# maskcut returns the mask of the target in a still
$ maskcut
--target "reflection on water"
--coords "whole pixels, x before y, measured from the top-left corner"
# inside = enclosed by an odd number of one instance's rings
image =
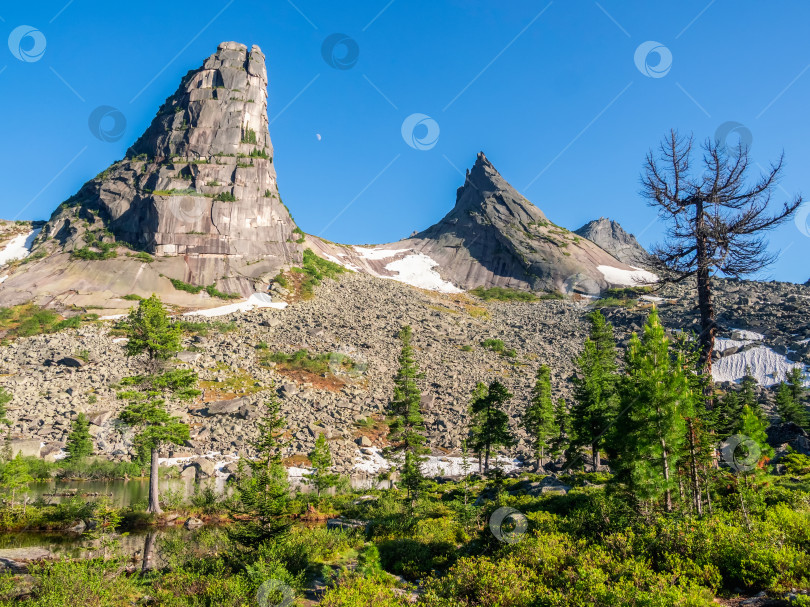
[[[29,501],[34,501],[40,498],[46,503],[58,503],[67,497],[64,495],[73,493],[88,500],[94,500],[102,496],[109,496],[113,505],[120,508],[141,504],[145,507],[148,500],[149,479],[133,479],[131,480],[97,481],[70,481],[56,480],[32,483],[28,487]],[[188,497],[194,493],[195,483],[193,479],[161,479],[158,484],[162,496],[169,492],[178,493],[184,497]],[[210,484],[220,493],[224,492],[225,484],[225,478],[215,478],[205,482],[203,486]]]

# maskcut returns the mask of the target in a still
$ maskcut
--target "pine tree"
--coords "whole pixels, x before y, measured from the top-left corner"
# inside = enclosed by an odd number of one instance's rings
[[[616,390],[616,349],[612,326],[606,322],[600,311],[594,310],[589,317],[591,325],[589,338],[584,343],[583,351],[576,360],[577,375],[572,378],[574,389],[574,404],[571,414],[574,439],[573,446],[577,448],[590,445],[594,470],[598,469],[600,463],[600,448],[603,443],[603,436],[612,423],[617,413],[618,396]]]
[[[307,482],[311,484],[316,490],[317,497],[320,497],[322,491],[336,486],[339,480],[339,475],[329,472],[332,465],[332,456],[330,448],[323,433],[319,433],[315,443],[314,449],[309,453],[309,459],[314,471],[306,476]]]
[[[555,414],[554,405],[552,401],[550,371],[549,366],[541,365],[536,376],[536,382],[532,392],[532,397],[524,415],[524,424],[532,440],[533,453],[537,461],[537,470],[542,469],[543,461],[550,450],[552,439],[559,434],[560,428],[555,422]]]
[[[483,472],[488,475],[490,456],[498,447],[506,447],[514,445],[514,439],[508,425],[508,417],[502,408],[513,395],[496,379],[487,386],[479,382],[474,391],[471,406],[471,448],[479,454],[479,462],[483,455],[484,463]]]
[[[11,493],[10,506],[14,509],[17,492],[27,487],[29,483],[34,481],[33,477],[29,474],[29,465],[22,457],[21,452],[18,452],[15,457],[9,460],[2,469],[2,475],[0,478],[0,486]],[[23,500],[24,514],[26,502]]]
[[[554,424],[558,431],[557,435],[551,439],[550,450],[551,454],[555,457],[565,456],[566,450],[566,445],[568,444],[571,431],[571,422],[570,415],[567,403],[565,399],[561,397],[556,400],[554,411]]]
[[[128,340],[125,349],[127,356],[135,356],[146,353],[153,368],[161,362],[169,359],[181,350],[180,337],[182,333],[182,329],[180,325],[171,321],[160,299],[154,293],[150,298],[141,300],[137,308],[131,310],[124,324]]]
[[[126,424],[135,427],[137,432],[134,442],[140,452],[150,452],[150,477],[149,496],[147,512],[155,514],[163,513],[159,503],[158,473],[159,451],[162,446],[168,444],[183,445],[189,438],[189,427],[180,421],[178,417],[171,416],[166,409],[164,400],[156,399],[151,393],[145,399],[131,401],[120,414],[119,419]]]
[[[399,464],[403,486],[407,489],[409,498],[413,498],[419,491],[424,482],[424,478],[421,468],[423,456],[430,451],[426,446],[426,431],[421,409],[421,393],[417,381],[423,377],[416,362],[411,342],[412,332],[410,326],[404,326],[398,335],[403,345],[399,358],[399,368],[394,378],[394,395],[388,406],[388,414],[390,419],[388,439],[394,444],[386,450],[386,454]]]
[[[654,307],[647,319],[642,338],[633,333],[626,355],[625,367],[620,390],[623,415],[619,416],[614,439],[619,456],[618,465],[624,479],[640,499],[655,501],[663,497],[666,511],[672,512],[672,491],[677,485],[675,472],[687,433],[685,418],[694,416],[693,398],[690,388],[690,381],[685,372],[686,363],[681,353],[674,357],[670,351],[670,344],[660,323],[657,311]]]
[[[68,454],[65,460],[72,462],[79,461],[85,457],[93,454],[93,445],[92,438],[89,432],[89,421],[84,413],[79,413],[76,419],[71,426],[71,430],[68,436],[65,449]]]
[[[803,404],[795,399],[796,390],[790,384],[785,382],[781,382],[777,389],[775,400],[777,411],[783,423],[794,423],[802,427],[807,426],[807,416]]]
[[[283,440],[286,424],[277,399],[273,398],[265,402],[266,411],[262,419],[257,423],[258,438],[250,444],[256,451],[256,457],[251,460],[240,460],[240,471],[238,475],[238,500],[232,503],[231,508],[234,513],[248,518],[229,528],[229,536],[237,542],[250,548],[255,548],[269,540],[277,537],[289,530],[290,524],[282,519],[288,508],[290,488],[286,470],[282,463],[283,450],[287,443]],[[250,475],[245,474],[244,463],[250,468]]]
[[[713,412],[714,424],[714,429],[720,438],[725,438],[734,433],[735,429],[739,424],[742,417],[743,410],[746,405],[743,404],[741,396],[737,391],[731,389],[716,401],[716,405]]]
[[[757,397],[756,388],[758,384],[757,380],[751,373],[750,367],[747,367],[745,374],[741,381],[740,388],[740,399],[743,407],[747,406],[761,417],[764,417],[764,413]]]
[[[767,435],[766,431],[767,425],[756,412],[746,405],[743,410],[741,419],[737,428],[737,433],[747,437],[755,441],[762,457],[773,457],[774,452],[767,441]]]

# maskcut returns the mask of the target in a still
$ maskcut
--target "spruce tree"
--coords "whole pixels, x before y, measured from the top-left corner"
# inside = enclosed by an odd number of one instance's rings
[[[404,326],[399,334],[402,346],[399,358],[399,368],[394,378],[394,395],[388,406],[388,415],[390,419],[388,439],[394,444],[385,451],[399,466],[403,486],[407,489],[409,498],[413,498],[419,491],[424,481],[424,477],[421,468],[424,456],[429,450],[425,444],[427,440],[424,420],[421,409],[421,393],[417,381],[423,377],[416,362],[411,342],[412,331],[410,326]]]
[[[483,473],[488,475],[490,456],[498,447],[508,447],[514,444],[514,439],[508,425],[508,417],[502,408],[513,395],[497,379],[487,386],[479,382],[474,391],[471,406],[471,415],[470,440],[472,449],[479,454],[479,462],[483,455],[484,463]]]
[[[2,474],[0,477],[0,486],[11,493],[10,506],[14,508],[17,494],[20,490],[24,490],[34,479],[29,473],[29,465],[22,457],[21,452],[18,452],[15,457],[9,460],[2,469]],[[25,513],[26,503],[24,499],[23,506]]]
[[[556,457],[565,456],[566,452],[566,445],[568,444],[571,431],[570,426],[571,426],[570,415],[567,403],[565,399],[561,397],[556,400],[554,411],[554,425],[558,430],[557,435],[551,439],[550,449],[551,454]]]
[[[807,416],[805,410],[804,405],[793,396],[797,392],[789,383],[781,382],[778,387],[775,398],[776,409],[783,423],[793,423],[803,427],[807,425]]]
[[[742,401],[741,394],[733,389],[731,389],[715,401],[717,402],[713,413],[714,429],[720,438],[725,438],[733,434],[742,417],[743,410],[746,405]]]
[[[283,450],[287,443],[283,439],[285,432],[286,422],[281,413],[279,402],[274,397],[265,402],[266,411],[262,419],[257,424],[258,438],[250,444],[256,451],[255,459],[248,460],[240,460],[240,470],[238,474],[238,499],[231,503],[231,508],[234,513],[246,518],[229,529],[229,536],[238,543],[250,548],[256,548],[267,541],[285,533],[291,525],[282,518],[288,509],[290,487],[286,470],[282,462]],[[250,468],[250,475],[246,474],[244,469],[245,463]]]
[[[71,426],[71,430],[68,436],[65,449],[68,454],[65,461],[76,462],[93,453],[93,445],[92,438],[89,432],[89,421],[84,413],[79,413],[77,417],[73,422]]]
[[[306,479],[316,490],[317,497],[320,497],[322,491],[336,486],[339,480],[339,475],[329,471],[332,465],[332,456],[330,448],[323,433],[319,433],[313,449],[309,454],[309,459],[313,469],[313,472],[307,475]]]
[[[743,410],[741,419],[737,428],[737,433],[753,440],[756,444],[762,457],[771,457],[775,454],[767,441],[767,435],[766,431],[767,425],[753,409],[746,405]]]
[[[156,367],[160,362],[170,359],[181,350],[180,337],[182,333],[182,327],[170,319],[160,299],[154,294],[147,299],[141,300],[137,308],[131,310],[123,324],[125,328],[128,341],[125,348],[127,356],[147,355],[152,367]]]
[[[119,419],[126,424],[135,428],[137,433],[133,442],[140,452],[148,452],[150,456],[150,475],[149,496],[147,513],[158,514],[162,513],[159,502],[158,472],[159,454],[161,447],[167,444],[183,445],[189,438],[189,426],[184,423],[177,417],[171,416],[166,409],[164,400],[156,399],[151,392],[145,399],[135,400],[129,403],[119,415]]]
[[[536,382],[532,392],[532,396],[524,416],[524,423],[532,442],[533,451],[538,471],[542,467],[544,458],[548,455],[553,438],[559,435],[560,428],[555,422],[555,408],[552,400],[550,370],[548,366],[541,365],[536,376]]]
[[[681,353],[674,357],[656,309],[653,308],[647,319],[642,337],[633,334],[626,354],[625,367],[620,390],[623,415],[619,416],[614,439],[619,456],[618,465],[623,479],[640,499],[654,501],[663,498],[666,512],[673,510],[672,491],[677,485],[676,472],[679,457],[687,435],[685,418],[694,416],[693,397],[685,370],[686,363]]]
[[[572,379],[574,390],[574,403],[571,413],[573,438],[573,447],[578,448],[590,446],[594,471],[598,469],[600,463],[600,448],[603,444],[603,435],[611,425],[617,413],[618,397],[616,390],[616,349],[612,326],[606,322],[600,311],[594,310],[589,317],[591,327],[589,337],[585,342],[582,353],[576,360],[577,373]]]

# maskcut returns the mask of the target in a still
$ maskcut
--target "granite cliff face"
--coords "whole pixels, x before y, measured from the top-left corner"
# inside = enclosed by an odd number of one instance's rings
[[[308,237],[308,243],[325,255],[350,267],[384,277],[399,279],[410,271],[432,272],[439,290],[454,291],[496,286],[543,292],[595,295],[612,285],[630,282],[633,269],[592,242],[551,222],[542,211],[517,192],[498,172],[483,153],[479,153],[473,168],[467,171],[464,185],[458,189],[454,207],[444,218],[429,228],[406,239],[372,248],[334,246]]]
[[[110,291],[110,296],[141,292],[138,286],[172,296],[170,283],[163,276],[202,286],[215,284],[219,290],[245,295],[261,289],[280,267],[301,261],[302,250],[293,231],[296,227],[279,196],[268,128],[267,105],[267,74],[264,56],[259,48],[226,41],[200,68],[185,75],[177,91],[165,102],[146,131],[122,159],[91,180],[56,210],[33,246],[33,254],[48,255],[47,259],[30,266],[26,273],[39,285],[34,294],[65,299],[66,292],[78,288]],[[143,251],[161,260],[159,276],[152,276],[158,264],[146,265],[131,256]],[[3,291],[13,291],[17,281],[13,275]]]
[[[596,220],[591,221],[574,232],[579,235],[590,240],[621,261],[627,264],[639,267],[647,267],[651,265],[651,256],[637,241],[635,236],[625,231],[619,223],[610,219],[602,217]]]

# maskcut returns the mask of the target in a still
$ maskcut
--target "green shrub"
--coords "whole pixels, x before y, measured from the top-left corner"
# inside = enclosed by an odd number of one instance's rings
[[[505,345],[503,341],[499,339],[491,339],[493,338],[482,341],[480,345],[484,348],[495,352],[503,354],[505,351]]]
[[[234,202],[238,199],[230,192],[222,192],[215,196],[214,200],[224,202]]]
[[[500,287],[496,287],[486,288],[481,286],[469,291],[470,293],[487,301],[491,300],[506,301],[519,301],[530,302],[539,300],[538,296],[531,292],[508,288]]]

